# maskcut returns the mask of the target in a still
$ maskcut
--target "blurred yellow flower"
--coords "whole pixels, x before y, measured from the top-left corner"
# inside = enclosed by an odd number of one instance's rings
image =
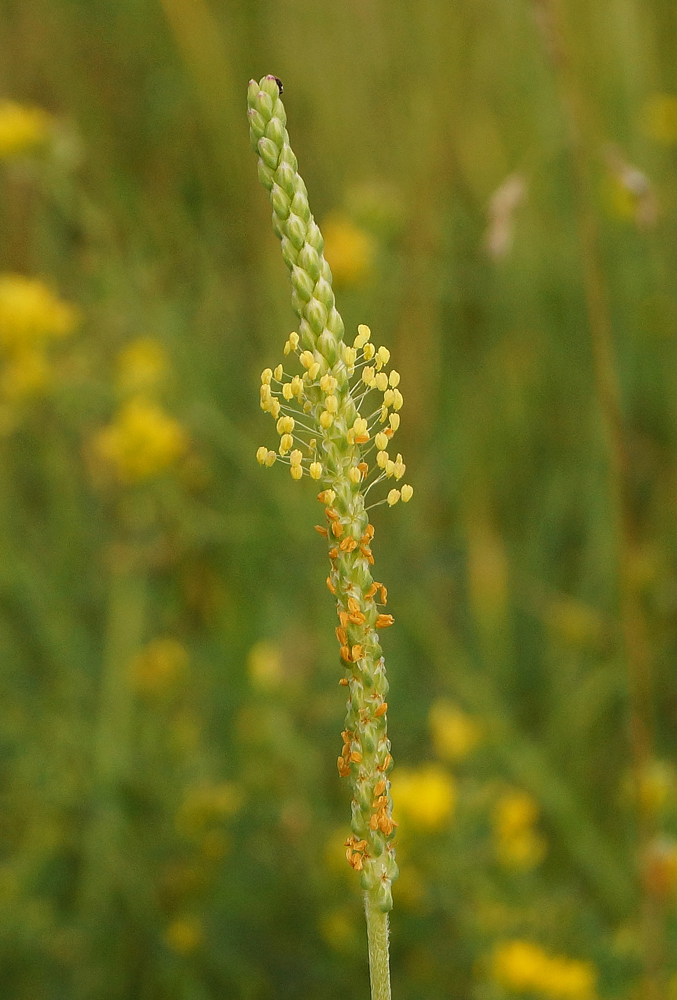
[[[586,648],[598,645],[604,636],[604,623],[599,613],[593,608],[582,601],[568,597],[560,597],[551,601],[546,613],[546,621],[553,633],[565,643],[575,648]]]
[[[457,793],[453,777],[440,764],[430,763],[415,769],[400,768],[395,771],[391,780],[393,801],[397,819],[402,818],[402,825],[405,831],[409,828],[424,831],[436,831],[442,829],[452,818],[456,803]]]
[[[0,395],[7,403],[17,403],[37,395],[44,391],[50,381],[51,371],[47,358],[42,351],[32,348],[14,352],[0,369]]]
[[[0,105],[0,158],[10,158],[34,150],[45,142],[48,138],[51,119],[49,115],[40,108],[24,105],[8,100],[1,100]]]
[[[331,948],[339,952],[349,952],[353,950],[358,940],[355,927],[355,918],[351,911],[345,908],[329,910],[322,915],[319,922],[319,927],[322,938]]]
[[[129,483],[152,478],[168,470],[187,449],[187,436],[180,424],[161,409],[157,404],[139,397],[134,397],[123,405],[112,424],[100,431],[94,442],[98,455],[112,467],[120,480]]]
[[[642,122],[645,133],[651,138],[664,145],[672,145],[677,143],[677,95],[662,93],[654,93],[646,99],[643,106],[642,115]]]
[[[338,286],[350,286],[360,283],[369,277],[372,271],[376,248],[375,240],[369,233],[355,225],[346,214],[335,212],[326,217],[322,226],[325,256],[331,268],[334,282]]]
[[[478,723],[455,703],[445,699],[438,699],[432,706],[429,713],[429,724],[432,735],[434,748],[439,757],[451,761],[461,760],[474,750],[481,738],[481,729]]]
[[[163,378],[167,373],[169,366],[167,356],[164,348],[159,340],[149,337],[143,337],[133,341],[120,352],[117,363],[117,385],[120,392],[126,395],[152,390]]]
[[[252,686],[263,692],[269,692],[279,688],[283,680],[283,675],[281,655],[278,647],[263,640],[256,643],[250,650],[247,661],[247,671]]]
[[[185,671],[188,661],[188,653],[179,642],[171,638],[163,638],[152,641],[134,657],[130,666],[131,679],[134,687],[143,694],[154,694],[162,692],[172,687]]]
[[[201,944],[203,940],[203,931],[201,921],[195,916],[184,916],[176,919],[168,926],[165,932],[165,941],[171,950],[180,955],[188,955],[194,952]]]
[[[175,824],[179,833],[190,838],[199,837],[210,823],[222,821],[236,814],[241,807],[244,799],[243,791],[234,782],[223,782],[214,784],[204,783],[187,789],[182,803],[175,818]]]
[[[506,793],[497,801],[492,817],[495,851],[499,861],[507,867],[529,869],[539,865],[546,853],[547,845],[544,836],[533,828],[539,817],[538,805],[525,791],[514,790]]]
[[[0,275],[0,348],[9,353],[65,336],[73,331],[78,321],[78,312],[74,307],[58,298],[42,281],[15,274]]]
[[[492,956],[492,977],[504,988],[513,992],[529,992],[554,1000],[594,1000],[597,974],[592,963],[556,956],[550,956],[538,945],[528,941],[514,940],[497,945]]]

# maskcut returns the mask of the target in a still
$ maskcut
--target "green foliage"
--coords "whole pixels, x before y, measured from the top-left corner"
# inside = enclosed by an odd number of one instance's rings
[[[293,328],[288,285],[248,147],[242,88],[270,67],[284,80],[286,112],[320,226],[348,338],[366,321],[403,376],[402,444],[416,501],[390,515],[375,510],[375,556],[397,626],[386,633],[398,864],[392,925],[393,993],[399,1000],[628,999],[645,995],[646,925],[655,930],[649,962],[662,998],[677,984],[675,706],[677,358],[677,99],[675,10],[669,0],[561,2],[569,84],[584,98],[577,112],[614,339],[629,460],[628,494],[635,531],[625,562],[649,665],[651,761],[633,780],[628,687],[617,568],[619,552],[586,302],[567,102],[539,28],[551,4],[496,0],[376,4],[223,3],[218,0],[57,0],[38,6],[8,0],[0,11],[0,78],[4,97],[47,115],[0,105],[0,274],[41,278],[8,304],[8,284],[0,285],[0,988],[7,1000],[285,1000],[368,996],[361,894],[344,856],[348,802],[335,770],[344,708],[324,545],[313,531],[317,491],[260,470],[254,453],[270,428],[256,401],[260,370]],[[650,832],[637,863],[637,814]]]

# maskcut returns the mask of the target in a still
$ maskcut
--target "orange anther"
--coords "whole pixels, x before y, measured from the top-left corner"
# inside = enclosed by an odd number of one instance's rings
[[[348,617],[348,621],[353,624],[360,625],[365,623],[366,619],[365,615],[361,612],[357,612],[349,616]]]
[[[386,614],[380,614],[377,618],[375,624],[375,628],[385,628],[390,626],[394,623],[394,619],[392,615]]]
[[[349,616],[347,612],[340,610],[338,613],[339,619],[342,627],[347,627],[349,620]]]
[[[338,520],[340,516],[338,512],[333,508],[327,508],[325,512],[328,519],[331,520]]]
[[[374,526],[369,522],[365,531],[365,534],[368,538],[373,539],[375,532]]]
[[[351,654],[351,658],[353,662],[357,662],[363,655],[363,648],[361,644],[356,644],[352,646]]]
[[[329,575],[326,579],[326,583],[328,588],[332,594],[336,595],[336,590],[334,585]]]
[[[337,767],[340,777],[348,776],[351,770],[349,765],[343,757],[337,757]]]
[[[327,529],[323,526],[319,525],[314,525],[315,529],[317,532],[325,537],[327,537],[328,533]]]
[[[388,706],[387,702],[383,702],[382,704],[378,706],[374,713],[376,717],[380,717],[384,715],[387,711]]]
[[[380,589],[381,603],[385,605],[387,602],[387,598],[388,592],[385,586],[381,585]]]
[[[377,783],[374,788],[374,795],[377,796],[382,795],[384,792],[386,787],[386,783],[384,779],[380,779]]]
[[[347,637],[345,629],[341,627],[335,627],[335,633],[338,641],[341,646],[347,645]]]
[[[333,521],[332,524],[331,529],[335,537],[339,538],[343,533],[344,529],[342,524],[338,521]]]
[[[377,582],[373,582],[368,591],[366,592],[365,597],[367,599],[373,598],[376,592],[380,588],[381,584]]]
[[[366,444],[370,439],[368,434],[363,434],[359,435],[356,435],[354,439],[355,443],[360,444]],[[359,463],[362,464],[367,464],[365,463]]]
[[[358,751],[352,751],[349,760],[354,763],[361,763],[362,759],[362,753]]]
[[[358,543],[354,538],[350,537],[345,537],[341,542],[339,546],[340,550],[346,552],[351,552],[357,547]]]
[[[346,645],[341,647],[340,651],[340,655],[343,660],[347,662],[351,662],[350,657],[350,648]]]
[[[328,556],[329,555],[330,560],[334,560],[339,557],[338,556],[338,551],[336,547],[331,547],[333,548],[329,550]]]
[[[349,682],[347,678],[344,677],[339,680],[339,685],[344,686],[348,686]]]

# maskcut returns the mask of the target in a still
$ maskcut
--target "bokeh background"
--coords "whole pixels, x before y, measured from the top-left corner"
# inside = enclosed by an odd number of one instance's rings
[[[274,435],[258,404],[259,372],[276,361],[293,324],[287,278],[248,140],[244,95],[248,79],[273,72],[284,80],[290,135],[321,226],[346,327],[367,322],[403,376],[402,447],[416,496],[408,506],[376,511],[376,566],[397,625],[386,634],[400,876],[391,923],[395,1000],[660,1000],[677,997],[677,673],[677,12],[673,0],[341,0],[1,0],[0,31],[0,993],[8,1000],[356,1000],[367,996],[366,944],[358,881],[344,859],[349,797],[336,772],[344,707],[313,489],[255,464],[255,450]],[[618,379],[620,406],[604,391]]]

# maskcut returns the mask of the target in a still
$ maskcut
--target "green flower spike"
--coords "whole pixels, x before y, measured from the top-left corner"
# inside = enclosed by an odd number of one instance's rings
[[[383,610],[387,599],[386,587],[372,578],[374,527],[369,523],[367,497],[372,489],[389,480],[401,481],[406,469],[400,453],[393,460],[388,449],[400,422],[399,411],[403,403],[397,371],[386,371],[390,356],[388,349],[372,345],[370,328],[360,325],[351,347],[344,342],[344,324],[335,306],[331,271],[323,255],[323,238],[309,208],[307,190],[290,146],[279,84],[274,75],[249,83],[248,100],[251,145],[258,154],[259,178],[268,191],[273,210],[273,223],[292,282],[292,305],[299,318],[299,332],[291,333],[284,347],[285,356],[298,358],[299,372],[290,375],[281,364],[261,375],[261,407],[273,416],[280,439],[277,452],[262,446],[256,454],[260,464],[288,463],[293,480],[309,477],[323,485],[318,497],[324,508],[326,524],[315,527],[328,541],[331,568],[326,585],[336,597],[339,622],[336,630],[343,670],[340,684],[348,688],[347,714],[338,771],[349,779],[352,792],[352,836],[345,842],[348,863],[359,873],[365,896],[373,1000],[390,999],[387,915],[392,906],[391,886],[398,873],[392,841],[395,832],[388,776],[393,764],[387,732],[387,678],[378,632],[394,623]],[[413,491],[411,486],[394,487],[375,505],[410,501]]]

